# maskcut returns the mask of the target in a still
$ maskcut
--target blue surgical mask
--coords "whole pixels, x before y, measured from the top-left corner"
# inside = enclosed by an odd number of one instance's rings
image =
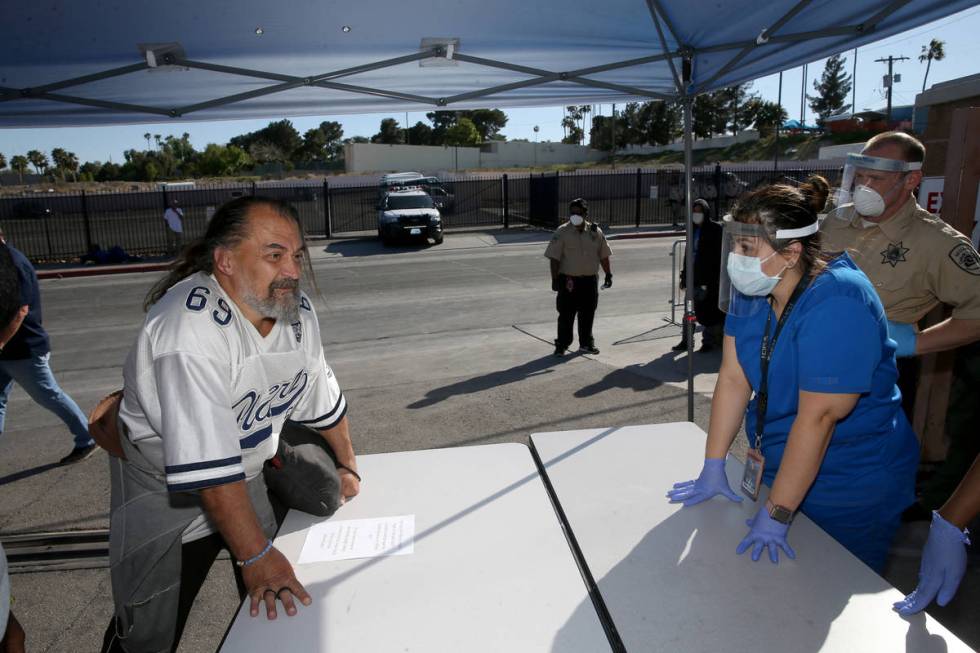
[[[733,253],[729,254],[726,268],[731,282],[735,289],[746,296],[768,296],[782,278],[778,276],[772,277],[765,274],[762,269],[762,263],[777,254],[774,252],[764,259]]]

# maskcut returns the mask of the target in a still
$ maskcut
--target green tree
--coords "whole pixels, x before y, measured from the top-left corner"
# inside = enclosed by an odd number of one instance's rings
[[[47,156],[43,153],[37,150],[30,150],[27,154],[27,158],[31,165],[35,167],[37,174],[42,174],[42,171],[46,171],[49,167],[49,162]]]
[[[148,151],[151,147],[151,133],[147,132],[148,133],[144,133],[143,137],[147,142],[147,149]]]
[[[506,126],[508,119],[505,113],[498,109],[476,109],[478,110],[460,111],[459,119],[465,118],[469,119],[475,126],[480,136],[481,142],[485,142],[491,140],[498,140],[498,133]]]
[[[675,103],[660,101],[645,102],[640,108],[636,132],[638,139],[636,144],[666,145],[672,142],[678,136],[682,134],[682,123],[681,106]]]
[[[233,145],[247,152],[257,161],[262,161],[253,151],[253,146],[260,143],[271,147],[260,146],[256,151],[266,155],[276,151],[276,158],[268,161],[292,161],[295,155],[303,147],[303,138],[288,119],[278,121],[269,123],[265,128],[234,137],[230,140],[229,145]]]
[[[315,128],[306,131],[303,137],[303,144],[300,154],[305,161],[328,162],[339,159],[342,152],[342,144],[343,130],[340,122],[330,121],[325,121]]]
[[[415,125],[409,128],[406,133],[406,138],[407,142],[413,145],[433,145],[433,128],[420,121],[418,121]]]
[[[381,121],[378,133],[371,137],[371,143],[388,144],[399,144],[404,142],[404,131],[396,120],[392,118],[386,118]]]
[[[713,98],[716,109],[716,114],[713,129],[714,133],[723,133],[730,132],[735,135],[753,122],[752,111],[758,96],[750,92],[751,82],[722,89],[714,93]]]
[[[438,110],[433,112],[428,112],[425,117],[433,124],[431,143],[433,145],[444,145],[447,131],[451,127],[457,123],[457,111]]]
[[[918,59],[920,63],[925,62],[927,65],[922,87],[922,92],[925,92],[927,81],[931,66],[932,60],[940,61],[945,58],[945,42],[938,39],[931,39],[929,46],[922,46],[921,53]]]
[[[755,126],[763,137],[774,135],[776,129],[788,120],[788,113],[779,103],[768,101],[762,101],[758,103],[755,115]]]
[[[79,162],[76,155],[61,148],[54,148],[51,152],[51,159],[54,163],[56,170],[61,176],[63,181],[67,181],[66,177],[67,173],[72,173],[73,180],[77,181],[77,173]]]
[[[571,105],[566,107],[565,113],[561,123],[564,135],[562,142],[570,144],[577,144],[581,142],[584,135],[583,129],[578,126],[584,115],[581,111],[579,106]]]
[[[0,154],[0,170],[4,170],[7,166],[7,162],[6,157],[2,154]]]
[[[99,161],[94,162],[86,162],[80,166],[78,174],[79,179],[83,181],[96,181],[101,173],[102,165]]]
[[[700,138],[704,139],[711,138],[715,132],[715,126],[717,122],[718,109],[716,96],[711,93],[697,95],[693,101],[692,110],[692,130],[694,138]]]
[[[244,169],[252,166],[252,161],[245,151],[233,145],[226,146],[212,143],[207,145],[205,149],[199,156],[195,164],[198,174],[205,176],[228,176],[237,174]]]
[[[100,167],[96,176],[96,181],[102,182],[109,181],[114,181],[122,179],[122,170],[121,166],[112,162],[107,162]]]
[[[27,170],[30,162],[24,155],[16,155],[12,157],[10,164],[12,170],[18,173],[19,179],[19,183],[23,185],[23,175]]]
[[[809,106],[817,117],[818,123],[828,117],[844,113],[852,106],[848,103],[844,103],[851,91],[852,85],[851,77],[845,73],[846,58],[839,55],[834,55],[827,60],[820,80],[813,80],[813,87],[817,94],[807,96]]]
[[[473,122],[467,118],[461,118],[451,127],[446,132],[445,144],[451,146],[470,146],[479,145],[481,142],[480,134]]]

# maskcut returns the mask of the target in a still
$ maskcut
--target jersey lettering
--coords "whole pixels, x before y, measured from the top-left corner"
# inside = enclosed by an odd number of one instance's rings
[[[247,433],[264,422],[287,411],[302,395],[307,386],[308,376],[305,369],[301,369],[292,380],[275,384],[260,396],[257,391],[251,390],[233,404],[233,409],[236,413],[237,422],[242,433]]]
[[[212,316],[216,323],[221,326],[225,326],[230,323],[232,317],[232,313],[230,308],[223,298],[217,298],[218,309],[212,311]]]

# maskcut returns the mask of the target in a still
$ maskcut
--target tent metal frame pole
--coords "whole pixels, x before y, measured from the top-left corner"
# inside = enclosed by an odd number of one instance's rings
[[[150,68],[147,63],[142,62],[79,77],[31,88],[13,90],[8,96],[7,91],[0,97],[0,101],[6,101],[23,97],[33,97],[53,91],[124,75]]]
[[[652,0],[647,0],[647,5],[654,23],[663,51],[668,52],[669,50],[663,30],[659,13]],[[681,81],[672,57],[668,57],[667,59],[675,84],[679,90],[682,86]]]
[[[693,305],[694,271],[693,223],[692,218],[693,196],[692,178],[693,160],[693,120],[692,115],[694,95],[690,91],[693,63],[690,56],[683,59],[682,70],[684,87],[681,89],[684,118],[684,157],[685,179],[685,228],[687,245],[685,249],[685,277],[687,281],[685,288],[683,331],[687,346],[687,420],[694,423],[694,328],[696,318]]]
[[[745,47],[710,77],[699,85],[701,89],[705,88],[734,68],[743,58],[753,51],[769,42],[775,33],[810,4],[813,0],[801,0],[770,27],[765,27],[759,35],[754,43]]]
[[[51,93],[39,93],[21,97],[25,98],[50,100],[48,101],[73,104],[113,110],[146,113],[164,116],[171,116],[171,110],[117,102],[108,101]],[[19,89],[0,88],[0,91],[20,93]]]

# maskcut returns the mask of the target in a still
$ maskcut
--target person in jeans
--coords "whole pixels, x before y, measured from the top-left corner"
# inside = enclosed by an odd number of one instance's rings
[[[42,325],[42,314],[40,292],[36,271],[24,254],[7,243],[1,230],[0,242],[4,243],[17,270],[22,306],[27,306],[27,311],[19,328],[8,341],[0,343],[0,435],[3,431],[9,394],[15,381],[33,400],[59,417],[69,429],[74,438],[74,446],[71,452],[58,461],[63,465],[79,462],[91,456],[96,451],[96,446],[88,431],[87,419],[73,399],[60,388],[49,366],[50,354],[49,338]]]

